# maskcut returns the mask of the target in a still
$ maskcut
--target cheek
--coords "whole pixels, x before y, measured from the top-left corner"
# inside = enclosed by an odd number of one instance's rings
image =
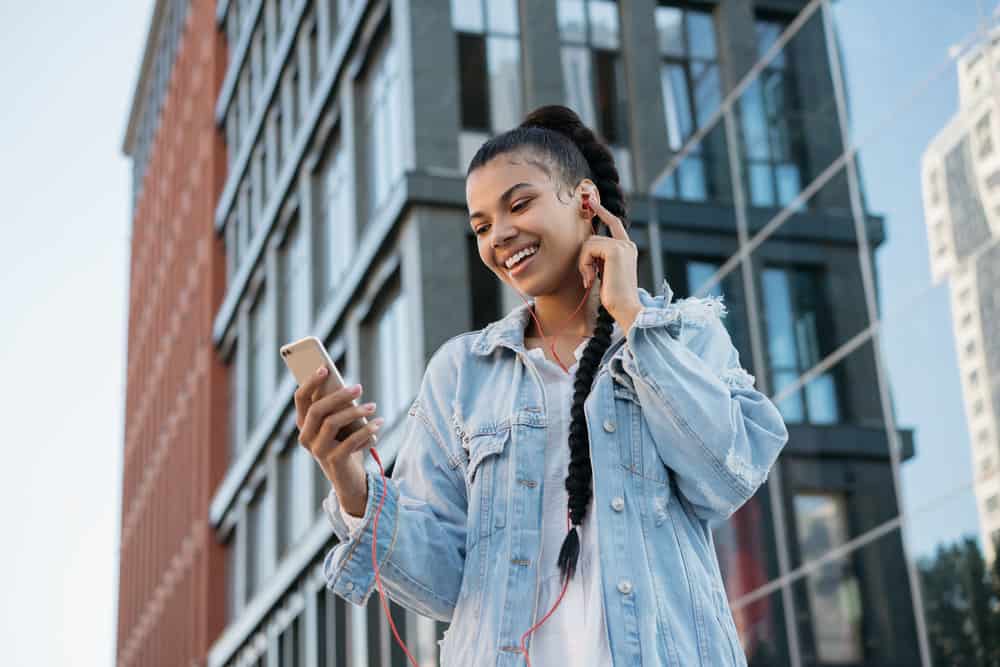
[[[499,269],[492,262],[491,256],[488,251],[488,245],[482,240],[478,240],[478,246],[480,262],[488,269],[495,274],[500,275]]]

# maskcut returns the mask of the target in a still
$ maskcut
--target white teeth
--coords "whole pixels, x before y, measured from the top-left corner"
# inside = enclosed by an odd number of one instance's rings
[[[537,251],[538,247],[537,245],[524,249],[507,260],[505,264],[509,270],[523,258],[533,254]]]

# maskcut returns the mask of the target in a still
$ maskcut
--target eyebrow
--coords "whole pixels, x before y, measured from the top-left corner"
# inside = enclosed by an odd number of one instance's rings
[[[507,203],[518,189],[524,187],[533,187],[533,184],[522,182],[514,185],[509,188],[498,198],[498,201],[501,205]],[[477,211],[472,213],[469,217],[470,224],[477,218],[485,217],[485,212]]]

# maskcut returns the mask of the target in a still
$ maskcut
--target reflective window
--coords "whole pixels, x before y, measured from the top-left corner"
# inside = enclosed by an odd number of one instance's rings
[[[297,433],[278,457],[278,498],[279,502],[278,543],[279,558],[285,556],[307,532],[311,525],[315,514],[312,482],[313,468],[317,466],[315,460],[306,448],[297,442]]]
[[[782,49],[753,82],[741,98],[739,106],[743,141],[747,162],[749,200],[752,206],[783,207],[789,205],[799,194],[803,185],[802,180],[803,149],[802,116],[794,83],[794,72],[787,49]],[[763,55],[774,45],[784,27],[784,23],[759,18],[756,23],[759,54]]]
[[[255,169],[258,175],[260,186],[260,205],[259,216],[263,219],[263,213],[268,204],[268,198],[272,190],[271,173],[268,167],[270,162],[268,153],[267,142],[265,140],[260,143],[256,152],[255,163]]]
[[[463,130],[479,130],[487,132],[491,129],[489,109],[489,91],[486,62],[486,41],[479,35],[459,33],[458,38],[459,73],[462,97],[461,110],[461,121]]]
[[[632,186],[628,120],[628,96],[625,83],[624,66],[620,51],[620,9],[617,3],[610,0],[558,0],[557,13],[561,44],[561,57],[567,105],[608,144],[614,154],[622,188],[631,192]]]
[[[390,33],[385,33],[365,76],[363,121],[366,155],[367,215],[362,218],[368,221],[383,202],[391,187],[402,174],[404,167],[401,150],[403,139],[401,131],[402,115],[396,47]]]
[[[330,592],[323,586],[315,594],[316,598],[317,638],[317,667],[340,667],[348,664],[347,649],[347,632],[349,612],[346,605],[350,604]]]
[[[277,667],[299,667],[305,664],[305,653],[303,649],[304,634],[301,629],[304,619],[303,615],[299,614],[292,621],[278,636]]]
[[[452,24],[457,34],[458,62],[461,102],[460,116],[462,132],[460,140],[460,166],[464,170],[478,148],[490,135],[505,131],[519,125],[522,114],[522,81],[517,3],[513,0],[452,0]]]
[[[395,285],[385,288],[382,307],[375,323],[375,369],[376,397],[367,399],[378,402],[376,413],[386,419],[386,425],[390,425],[408,409],[416,392],[418,380],[415,374],[411,350],[409,330],[408,303],[400,290],[397,277]]]
[[[271,111],[270,118],[271,132],[270,130],[273,160],[271,168],[271,176],[275,184],[280,177],[284,156],[287,149],[284,144],[281,108],[281,104],[275,104]]]
[[[661,60],[660,77],[668,140],[671,150],[678,151],[695,131],[706,124],[721,102],[721,88],[713,18],[711,12],[685,9],[662,4],[655,11]],[[700,141],[671,175],[672,183],[665,186],[680,199],[699,201],[709,198],[709,159]]]
[[[309,327],[312,320],[309,303],[309,274],[307,270],[306,244],[301,223],[296,212],[289,224],[288,231],[279,253],[280,272],[282,281],[279,294],[282,307],[281,323],[281,345],[296,340],[309,334]],[[279,378],[288,373],[284,364],[276,365],[279,369]]]
[[[239,417],[243,412],[240,404],[244,395],[240,371],[240,339],[236,340],[228,365],[229,377],[229,447],[231,459],[235,459],[236,455],[242,446],[242,430],[239,423]]]
[[[813,269],[772,267],[764,270],[762,280],[767,342],[773,393],[777,394],[797,381],[801,375],[812,368],[831,352],[824,336],[829,329],[820,273]],[[832,424],[841,420],[836,380],[829,370],[807,383],[804,391],[798,391],[777,404],[786,421]]]
[[[239,574],[238,569],[238,542],[236,538],[238,526],[234,526],[230,531],[224,544],[226,552],[226,598],[227,621],[232,622],[238,615],[241,605],[241,601],[237,599]]]
[[[318,49],[318,29],[315,18],[312,14],[308,20],[307,26],[306,51],[307,62],[309,73],[309,98],[310,100],[319,80],[319,71],[320,65]]]
[[[344,278],[344,272],[350,269],[350,260],[356,248],[356,229],[351,201],[352,196],[351,189],[352,185],[345,152],[341,150],[339,137],[335,136],[329,142],[315,175],[315,202],[321,251],[319,272],[322,277],[322,284],[325,288],[321,294],[320,303],[325,303],[327,297]]]
[[[485,29],[485,14],[483,4],[480,0],[451,0],[451,9],[452,25],[456,31],[475,33],[482,33]]]
[[[262,285],[250,310],[249,321],[250,328],[249,359],[250,368],[248,380],[250,384],[249,393],[250,402],[249,415],[252,430],[267,409],[273,386],[274,372],[271,365],[274,352],[270,332],[270,316],[269,305],[266,295],[266,285]]]
[[[812,638],[817,664],[859,664],[864,660],[862,599],[859,579],[855,571],[853,558],[847,557],[826,562],[807,576],[805,588],[808,600],[808,611],[812,618]],[[830,493],[799,493],[794,496],[795,524],[800,556],[803,563],[818,559],[848,541],[846,502],[841,495]]]
[[[274,560],[272,556],[273,543],[269,532],[273,525],[271,514],[269,495],[270,491],[267,481],[261,482],[247,508],[247,535],[245,561],[246,565],[246,598],[248,602],[257,594],[273,571]]]

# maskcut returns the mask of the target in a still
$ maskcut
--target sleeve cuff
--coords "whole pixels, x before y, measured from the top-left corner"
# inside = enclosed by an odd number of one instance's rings
[[[331,483],[329,492],[321,504],[339,541],[347,541],[355,538],[362,530],[367,517],[367,513],[361,517],[355,517],[349,514],[340,504],[335,489]],[[369,488],[371,488],[371,480],[369,479]]]
[[[344,513],[332,490],[323,503],[335,531],[342,542],[329,551],[324,561],[324,572],[329,590],[359,606],[365,604],[375,585],[372,555],[374,516],[380,502],[385,498],[378,522],[377,551],[376,557],[381,571],[395,545],[398,507],[398,491],[388,478],[384,482],[379,474],[367,471],[368,499],[363,517],[356,519],[360,523],[352,530],[346,521]],[[356,520],[348,515],[349,519]]]

